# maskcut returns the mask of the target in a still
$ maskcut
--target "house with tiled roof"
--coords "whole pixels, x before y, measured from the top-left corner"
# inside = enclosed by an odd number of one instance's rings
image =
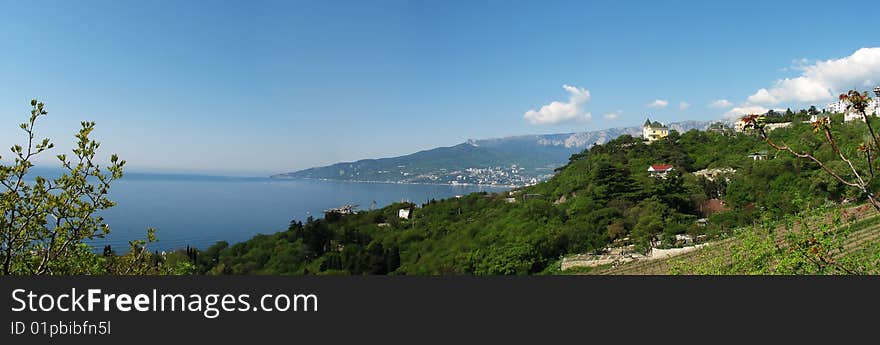
[[[652,122],[649,118],[646,118],[646,121],[642,127],[643,131],[643,139],[647,140],[649,143],[660,139],[668,136],[669,130],[667,126],[661,123],[656,121]]]
[[[673,165],[661,164],[654,164],[648,167],[648,171],[651,176],[665,178],[668,173],[674,170]]]

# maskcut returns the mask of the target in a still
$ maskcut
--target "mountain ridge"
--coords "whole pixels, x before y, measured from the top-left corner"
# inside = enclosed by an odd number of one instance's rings
[[[419,151],[402,156],[371,158],[316,167],[270,176],[276,178],[338,180],[369,182],[411,183],[476,184],[510,185],[515,186],[535,184],[552,176],[554,169],[566,163],[571,155],[582,151],[595,144],[602,144],[623,135],[640,136],[642,131],[640,126],[610,128],[584,132],[520,135],[483,139],[469,139],[462,143]],[[690,120],[667,124],[670,129],[685,132],[692,129],[705,130],[712,121],[698,121]]]

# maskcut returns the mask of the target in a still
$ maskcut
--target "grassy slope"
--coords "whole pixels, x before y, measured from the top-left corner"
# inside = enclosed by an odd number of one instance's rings
[[[583,274],[618,275],[661,275],[670,274],[672,266],[679,266],[682,262],[686,266],[698,264],[710,257],[723,256],[727,261],[732,260],[728,249],[738,240],[734,237],[713,242],[707,247],[677,256],[663,259],[638,261],[614,267],[610,267],[600,270],[593,270]],[[850,224],[857,229],[847,238],[844,246],[846,255],[861,255],[860,251],[864,249],[869,245],[880,242],[880,215],[872,209],[863,207],[854,207],[846,210],[856,215],[856,219]],[[783,232],[779,231],[780,237]]]

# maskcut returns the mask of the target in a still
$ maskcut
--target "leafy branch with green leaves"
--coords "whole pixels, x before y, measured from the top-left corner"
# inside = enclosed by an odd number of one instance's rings
[[[82,122],[80,129],[76,135],[77,143],[70,157],[64,154],[56,155],[64,171],[57,179],[30,175],[35,159],[55,146],[48,138],[36,140],[35,126],[39,119],[48,114],[43,103],[35,99],[30,102],[32,110],[28,121],[19,126],[26,133],[27,145],[12,145],[13,160],[11,165],[0,164],[0,214],[0,258],[2,275],[85,274],[111,273],[128,274],[146,273],[144,266],[150,253],[146,249],[146,244],[155,240],[154,229],[147,229],[147,240],[130,241],[130,252],[119,259],[124,263],[117,262],[100,264],[99,259],[85,242],[103,237],[110,233],[110,227],[98,213],[115,205],[108,197],[111,184],[122,177],[125,161],[119,159],[117,155],[111,155],[109,165],[105,167],[96,162],[96,154],[101,144],[89,137],[95,128],[95,122]]]

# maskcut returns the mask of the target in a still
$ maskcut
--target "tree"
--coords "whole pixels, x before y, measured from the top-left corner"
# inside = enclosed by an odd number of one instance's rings
[[[626,231],[625,225],[623,219],[617,219],[607,226],[606,232],[608,239],[612,241],[616,239],[621,238],[625,235]]]
[[[649,194],[666,205],[680,212],[688,212],[693,210],[693,206],[690,201],[690,196],[684,185],[684,180],[681,172],[677,170],[668,173],[664,178],[659,178],[655,179],[648,189]]]
[[[130,251],[114,265],[100,267],[100,258],[91,251],[85,241],[103,237],[110,232],[110,228],[96,212],[112,207],[115,203],[107,197],[112,182],[122,177],[125,161],[111,154],[109,167],[102,167],[94,161],[100,144],[89,137],[95,126],[95,122],[81,122],[82,127],[76,135],[78,145],[72,150],[73,157],[62,154],[56,156],[61,163],[64,173],[53,179],[30,175],[34,159],[55,146],[48,138],[38,140],[34,130],[37,120],[47,114],[43,103],[32,99],[30,119],[19,126],[26,134],[27,145],[12,145],[14,160],[10,166],[0,164],[0,214],[0,258],[2,275],[17,274],[87,274],[102,273],[109,269],[119,273],[129,274],[144,272],[146,258],[151,255],[145,248],[146,242],[154,240],[153,229],[148,230],[148,241],[130,241]]]
[[[632,197],[634,182],[628,170],[610,159],[599,159],[591,170],[591,176],[594,181],[593,199],[605,201],[614,199],[619,197],[628,198]]]
[[[670,211],[669,207],[654,198],[650,198],[640,202],[639,204],[627,211],[626,217],[632,228],[630,235],[637,251],[645,253],[649,251],[651,247],[651,242],[655,235],[661,233],[669,217]]]

